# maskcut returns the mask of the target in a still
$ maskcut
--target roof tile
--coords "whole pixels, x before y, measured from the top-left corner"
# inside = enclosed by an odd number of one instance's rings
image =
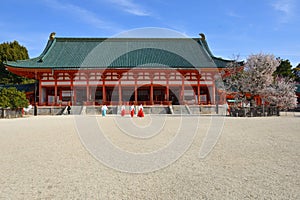
[[[25,68],[50,68],[54,69],[69,68],[119,68],[144,67],[147,68],[165,67],[180,68],[204,68],[225,67],[229,61],[219,58],[214,57],[208,47],[207,43],[199,40],[200,39],[184,38],[98,38],[54,38],[53,40],[49,40],[44,50],[40,56],[36,58],[7,63],[9,66]]]

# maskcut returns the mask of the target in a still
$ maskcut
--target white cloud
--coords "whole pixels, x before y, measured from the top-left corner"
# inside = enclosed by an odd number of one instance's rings
[[[228,16],[235,18],[242,18],[242,16],[233,11],[230,11],[226,13]]]
[[[134,15],[141,16],[150,16],[151,14],[139,5],[135,3],[131,0],[107,0],[110,2],[119,6],[123,11]]]
[[[106,29],[111,29],[111,28],[116,25],[111,25],[109,22],[102,20],[94,13],[88,10],[78,6],[68,3],[63,3],[56,0],[44,0],[47,6],[57,10],[64,10],[62,11],[67,12],[70,14],[74,17],[78,18],[84,22],[93,26],[97,28]]]
[[[276,2],[272,4],[273,9],[276,11],[280,12],[281,16],[280,19],[282,23],[286,23],[289,22],[294,15],[295,7],[295,1],[293,0],[277,0]]]
[[[284,1],[280,0],[282,1],[278,1],[272,5],[274,9],[282,12],[286,14],[287,16],[290,12],[291,8],[291,2],[288,0]]]

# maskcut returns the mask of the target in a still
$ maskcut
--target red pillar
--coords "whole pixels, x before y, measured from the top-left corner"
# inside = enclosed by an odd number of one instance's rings
[[[135,102],[135,104],[137,104],[138,98],[138,93],[137,89],[138,91],[137,83],[137,79],[138,77],[135,73],[134,75],[134,79],[135,83],[134,88]]]
[[[74,74],[75,73],[71,73],[69,74],[70,78],[70,83],[71,97],[71,105],[75,104],[73,103],[76,102],[76,95],[74,89],[74,82],[73,84],[74,80],[74,77],[75,79]]]
[[[182,81],[181,94],[181,98],[183,104],[184,102],[184,93],[185,81],[184,83],[185,78],[185,74],[182,74]]]
[[[199,106],[201,102],[200,101],[200,80],[201,76],[199,73],[197,76],[197,93],[198,93],[197,95],[198,101]]]
[[[86,102],[89,102],[90,98],[88,97],[90,97],[89,84],[89,79],[90,77],[88,71],[86,75],[85,74],[86,80]]]
[[[57,103],[57,74],[54,74],[53,77],[55,82],[54,87],[54,105],[57,105],[58,101]]]
[[[150,82],[151,80],[150,87],[150,104],[153,105],[154,104],[153,101],[153,74],[150,74]]]
[[[215,79],[215,75],[212,75],[213,82],[212,85],[212,98],[213,98],[211,103],[214,104],[216,104],[216,92]]]
[[[106,101],[106,96],[105,81],[106,75],[104,74],[101,76],[103,84],[102,88],[103,102],[104,104]]]
[[[39,93],[39,98],[38,105],[41,105],[42,103],[43,96],[42,91],[42,79],[41,81],[42,77],[36,72],[36,80],[40,81],[39,82],[39,86],[38,91],[39,89],[38,95]]]
[[[119,101],[119,105],[122,105],[122,92],[121,83],[121,79],[122,75],[120,73],[118,76],[118,87]]]
[[[165,75],[166,81],[166,101],[169,101],[169,74],[167,74]]]

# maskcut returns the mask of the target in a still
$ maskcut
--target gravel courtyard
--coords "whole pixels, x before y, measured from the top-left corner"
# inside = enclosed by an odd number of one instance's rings
[[[165,199],[296,199],[300,199],[300,116],[263,117],[253,118],[236,118],[226,117],[219,139],[211,152],[203,159],[199,158],[200,148],[214,117],[204,116],[199,117],[193,116],[188,116],[190,123],[199,120],[199,126],[190,146],[178,160],[163,168],[152,172],[142,173],[128,173],[119,171],[100,162],[85,148],[77,132],[75,116],[31,116],[17,119],[0,119],[0,199]],[[139,152],[151,152],[165,145],[175,136],[174,132],[182,117],[148,116],[142,119],[122,118],[130,123],[143,126],[149,124],[155,120],[165,120],[164,127],[158,135],[145,139],[139,139],[123,134],[122,130],[115,126],[117,116],[97,117],[99,125],[113,143],[126,151]]]

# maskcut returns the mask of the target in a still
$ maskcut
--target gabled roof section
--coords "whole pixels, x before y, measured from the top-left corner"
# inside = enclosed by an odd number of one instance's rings
[[[219,58],[214,57],[210,50],[204,37],[200,38],[63,38],[50,36],[45,48],[41,55],[35,58],[26,60],[21,60],[14,62],[7,62],[6,65],[17,68],[62,69],[73,69],[86,68],[90,69],[97,68],[131,68],[135,67],[148,68],[208,68],[225,67],[229,61]]]

